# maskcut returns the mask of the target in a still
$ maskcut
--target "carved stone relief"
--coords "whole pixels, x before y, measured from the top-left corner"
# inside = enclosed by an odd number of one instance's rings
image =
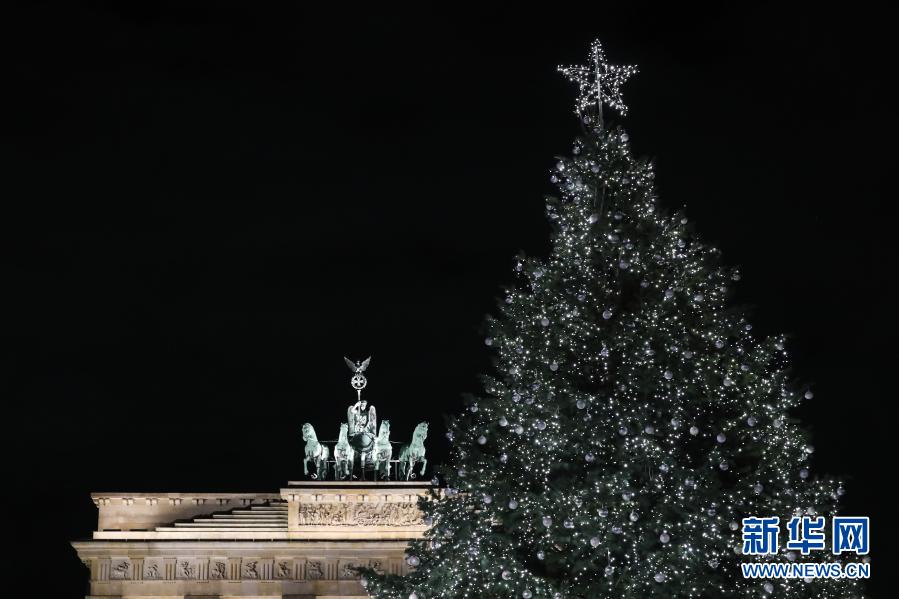
[[[411,503],[299,503],[299,525],[346,526],[409,526],[422,524],[421,513],[416,504]]]
[[[163,578],[163,568],[160,560],[151,558],[144,559],[143,570],[143,574],[142,578],[145,580],[159,580]]]
[[[195,579],[197,575],[197,565],[193,560],[183,559],[178,559],[176,565],[176,579],[187,580]]]
[[[324,567],[322,561],[307,561],[306,566],[306,578],[310,580],[320,580],[324,578]]]
[[[289,560],[277,560],[275,568],[275,574],[276,578],[281,579],[292,579],[294,575],[293,570],[293,562]]]
[[[352,569],[358,568],[363,566],[362,562],[352,561],[340,561],[338,579],[357,579],[361,576]]]
[[[258,560],[249,560],[242,563],[241,574],[242,579],[259,579]]]
[[[233,579],[254,580],[276,580],[287,581],[299,579],[311,581],[358,580],[361,576],[354,570],[366,566],[381,574],[389,573],[400,574],[402,567],[401,560],[345,558],[337,559],[306,559],[303,564],[300,557],[286,557],[267,559],[257,557],[228,559],[220,557],[198,558],[178,558],[165,561],[157,556],[136,559],[126,558],[114,558],[106,562],[107,580],[156,581],[170,580],[191,581],[209,580],[220,581]]]
[[[110,579],[121,580],[132,580],[132,565],[130,559],[114,559],[112,562],[110,572]]]
[[[209,579],[222,580],[227,578],[227,563],[223,560],[211,560],[209,567]]]

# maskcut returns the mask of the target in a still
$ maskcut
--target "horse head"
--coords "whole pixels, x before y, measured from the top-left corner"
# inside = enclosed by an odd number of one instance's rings
[[[380,425],[379,432],[379,438],[380,438],[385,440],[389,438],[390,432],[390,420],[382,420]]]
[[[317,438],[313,426],[309,423],[305,423],[302,427],[302,439],[307,442],[310,441],[317,442]]]
[[[428,429],[428,422],[422,422],[417,425],[413,434],[413,438],[417,440],[422,441],[427,437]]]

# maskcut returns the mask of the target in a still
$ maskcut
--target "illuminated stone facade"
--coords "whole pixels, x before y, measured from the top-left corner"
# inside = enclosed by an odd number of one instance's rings
[[[90,599],[97,598],[259,598],[366,597],[353,568],[362,565],[401,575],[408,570],[403,556],[407,540],[420,537],[426,528],[417,505],[419,496],[428,496],[429,483],[379,482],[292,482],[278,493],[264,494],[194,493],[95,493],[91,495],[99,511],[97,529],[90,539],[71,543],[90,572]]]

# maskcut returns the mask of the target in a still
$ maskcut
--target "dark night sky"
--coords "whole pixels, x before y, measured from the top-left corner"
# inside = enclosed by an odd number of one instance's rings
[[[567,152],[577,127],[570,110],[573,91],[553,67],[585,60],[590,39],[599,34],[613,62],[640,64],[641,74],[624,89],[632,114],[624,121],[636,151],[656,158],[661,203],[670,208],[684,206],[704,238],[722,247],[726,262],[744,266],[738,300],[752,305],[757,329],[791,334],[796,376],[813,384],[817,397],[802,413],[814,432],[817,469],[851,476],[846,510],[874,518],[874,560],[887,565],[877,526],[887,518],[882,486],[884,469],[895,470],[895,448],[886,444],[895,422],[891,211],[886,197],[895,141],[888,21],[883,14],[791,13],[772,7],[654,13],[644,4],[629,12],[587,13],[554,7],[523,15],[499,11],[330,14],[200,6],[138,9],[76,3],[20,6],[2,20],[5,96],[2,270],[7,305],[3,325],[6,465],[19,489],[6,497],[43,521],[17,519],[17,533],[55,564],[48,583],[57,597],[81,597],[86,573],[66,541],[90,534],[96,513],[87,493],[96,490],[272,491],[300,472],[299,424],[307,420],[333,433],[353,397],[342,356],[373,357],[367,394],[400,439],[422,418],[432,422],[429,452],[437,461],[446,451],[441,414],[454,412],[491,362],[478,329],[511,274],[511,257],[520,249],[543,255],[548,247],[542,204],[554,155]]]

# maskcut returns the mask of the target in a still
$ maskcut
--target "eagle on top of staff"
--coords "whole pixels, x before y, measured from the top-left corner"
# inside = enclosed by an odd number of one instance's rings
[[[348,358],[344,357],[345,362],[352,372],[360,374],[366,370],[370,362],[371,357],[369,357],[363,361],[358,361],[354,362]]]

